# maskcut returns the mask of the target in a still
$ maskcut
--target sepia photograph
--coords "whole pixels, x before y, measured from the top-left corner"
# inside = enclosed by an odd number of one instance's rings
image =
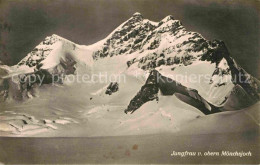
[[[27,164],[244,164],[260,164],[260,41],[260,0],[254,0],[0,0],[0,165]]]

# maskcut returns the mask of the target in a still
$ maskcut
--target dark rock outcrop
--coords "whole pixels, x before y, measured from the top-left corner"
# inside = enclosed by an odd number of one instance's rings
[[[258,90],[260,87],[257,79],[256,79],[245,71],[245,70],[238,65],[230,55],[226,46],[224,42],[215,40],[215,41],[211,43],[214,48],[215,49],[210,49],[207,53],[202,56],[202,60],[207,60],[213,62],[211,63],[216,63],[216,67],[222,59],[226,59],[229,68],[228,71],[226,72],[221,71],[223,72],[220,74],[231,74],[232,78],[232,81],[234,85],[238,85],[244,89],[246,93],[250,96],[252,100],[259,101],[260,98],[258,94]],[[219,69],[215,71],[219,72]],[[227,73],[227,72],[229,72],[231,73]]]
[[[119,90],[119,84],[116,82],[111,82],[107,88],[105,94],[111,95]]]
[[[152,70],[145,84],[137,94],[130,102],[130,103],[125,111],[125,113],[129,113],[128,112],[132,113],[142,106],[144,103],[157,99],[158,101],[158,93],[160,89],[162,95],[171,95],[175,94],[177,98],[192,106],[193,106],[198,109],[205,114],[210,114],[218,112],[220,112],[219,108],[218,108],[213,105],[209,103],[202,97],[198,94],[197,90],[188,88],[167,77],[161,75],[158,71],[154,70]]]
[[[141,89],[137,94],[130,102],[130,103],[125,111],[125,113],[131,112],[132,113],[139,108],[145,103],[152,100],[157,99],[158,101],[158,97],[159,87],[157,81],[157,72],[151,72],[151,73],[147,80],[146,81],[145,85],[141,87]]]

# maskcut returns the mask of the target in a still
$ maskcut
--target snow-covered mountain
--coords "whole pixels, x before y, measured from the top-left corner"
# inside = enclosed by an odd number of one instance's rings
[[[171,113],[176,114],[170,110],[170,107],[164,107],[166,103],[172,106],[182,105],[193,112],[182,112],[183,108],[177,108],[179,113],[184,113],[179,118],[181,123],[183,118],[196,118],[200,113],[209,114],[224,111],[243,109],[259,101],[260,83],[236,63],[229,53],[223,41],[216,40],[209,41],[202,37],[199,33],[187,31],[179,20],[175,20],[173,16],[167,16],[159,22],[154,22],[144,18],[140,13],[135,13],[132,17],[123,23],[104,39],[94,44],[86,46],[77,44],[54,34],[47,37],[16,65],[11,67],[0,65],[0,81],[1,99],[3,104],[10,104],[16,100],[25,101],[29,98],[33,102],[38,99],[49,99],[50,90],[56,91],[53,97],[60,102],[66,101],[70,102],[86,102],[96,108],[90,108],[86,115],[98,114],[102,116],[111,103],[120,106],[120,111],[131,112],[142,110],[148,107],[153,111],[155,101],[160,106],[154,118],[159,121],[157,114],[171,119]],[[83,74],[98,75],[105,72],[107,76],[124,75],[125,81],[112,80],[103,82],[88,83],[70,82],[64,78],[69,76],[76,77]],[[155,119],[143,115],[144,121],[140,123],[138,129]],[[126,120],[124,116],[119,122],[130,125],[135,121],[140,119]],[[33,77],[37,79],[32,83],[25,81]],[[170,97],[174,103],[166,102]],[[53,80],[58,86],[52,85]],[[57,106],[53,102],[51,106]]]

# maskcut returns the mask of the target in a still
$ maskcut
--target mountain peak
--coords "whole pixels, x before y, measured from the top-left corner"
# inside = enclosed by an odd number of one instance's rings
[[[47,37],[52,38],[56,38],[56,39],[69,41],[69,40],[62,37],[56,34],[52,34],[51,36],[47,36],[46,39]]]
[[[60,36],[56,34],[52,34],[51,36],[56,37],[60,37]]]
[[[53,35],[48,36],[44,39],[43,44],[46,44],[46,42],[48,46],[48,42],[53,41],[51,42],[52,44],[55,43],[57,41],[63,41],[68,42],[74,44],[75,44],[75,43],[67,39],[56,34],[51,34]]]
[[[132,15],[135,16],[139,16],[143,17],[141,13],[137,12],[136,12]]]
[[[143,20],[143,15],[142,17],[141,13],[137,12],[135,13],[134,13],[132,17],[131,16],[130,20],[133,20],[138,22]]]
[[[171,15],[166,16],[163,20],[162,18],[162,22],[167,22],[171,20],[174,20],[174,17]]]

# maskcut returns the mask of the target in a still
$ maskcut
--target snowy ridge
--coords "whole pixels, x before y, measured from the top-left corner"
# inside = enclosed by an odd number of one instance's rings
[[[69,55],[70,56],[76,61],[80,63],[91,66],[93,62],[91,55],[92,52],[85,47],[87,46],[84,46],[78,45],[73,42],[66,39],[55,34],[52,35],[47,37],[38,45],[23,59],[16,65],[12,67],[13,72],[20,73],[30,73],[40,69],[48,69],[52,68],[56,66],[60,63],[61,60],[65,60],[65,56]]]

